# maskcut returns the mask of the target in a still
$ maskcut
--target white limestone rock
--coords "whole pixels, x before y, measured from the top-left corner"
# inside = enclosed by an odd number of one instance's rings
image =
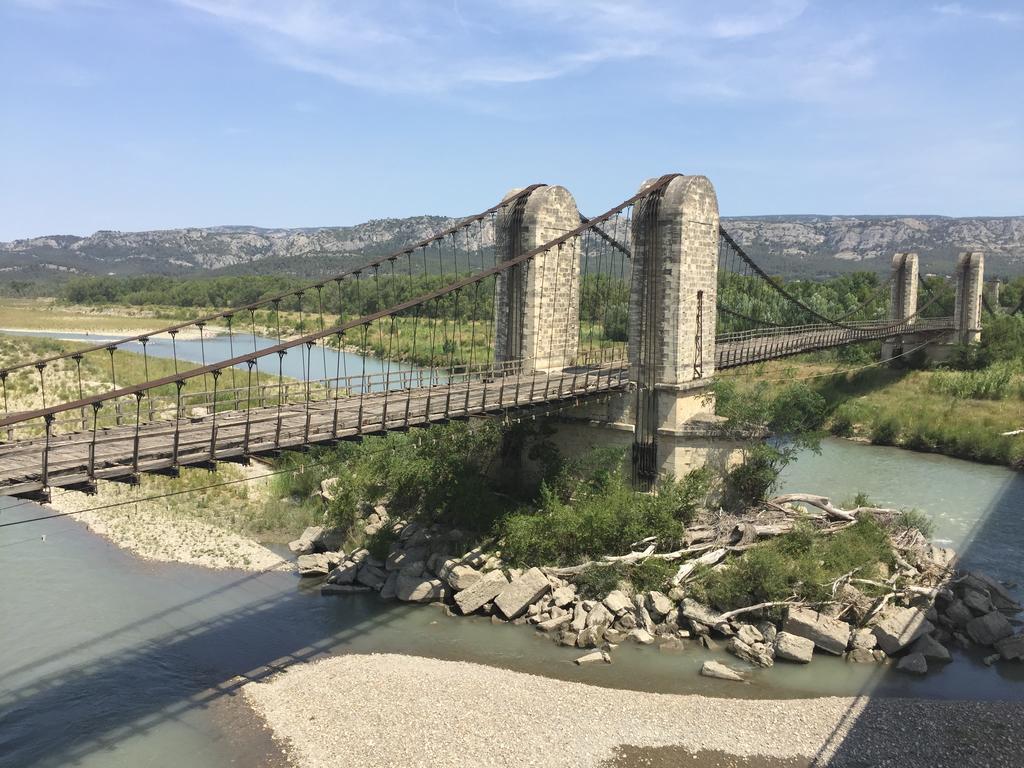
[[[437,579],[425,579],[421,576],[405,575],[400,573],[397,578],[397,582],[395,586],[396,592],[395,596],[400,600],[407,602],[417,602],[421,603],[437,601],[441,596],[442,582]]]
[[[808,663],[812,660],[815,644],[813,640],[784,631],[777,633],[775,640],[775,653],[776,657],[800,663]]]
[[[496,606],[507,619],[515,619],[524,613],[528,607],[539,599],[550,590],[550,584],[542,571],[535,567],[530,569],[504,587],[494,600]]]
[[[816,647],[835,655],[842,655],[846,650],[850,639],[851,629],[849,624],[809,609],[791,607],[783,624],[783,631],[812,641]]]
[[[646,607],[654,621],[661,621],[675,606],[672,600],[660,591],[652,591],[647,594]]]
[[[740,673],[721,663],[713,660],[708,660],[703,663],[700,673],[701,675],[724,680],[744,682],[744,678]]]
[[[923,634],[930,634],[935,628],[926,618],[924,611],[914,608],[906,608],[895,606],[889,606],[880,613],[873,622],[872,630],[876,637],[878,647],[890,656],[895,654],[912,643]]]
[[[455,594],[455,601],[463,614],[469,614],[480,608],[485,604],[493,601],[496,597],[509,583],[503,572],[499,570],[494,570],[486,573],[471,586]]]
[[[608,611],[617,616],[623,613],[627,610],[632,607],[632,603],[628,597],[621,590],[614,590],[607,595],[603,602]]]
[[[321,526],[312,526],[306,528],[298,538],[288,544],[289,550],[295,554],[299,555],[312,554],[315,550],[315,542],[325,529]]]

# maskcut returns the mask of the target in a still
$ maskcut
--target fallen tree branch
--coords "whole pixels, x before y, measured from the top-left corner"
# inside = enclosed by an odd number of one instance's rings
[[[670,582],[674,585],[678,585],[685,579],[698,567],[702,565],[710,566],[716,564],[726,556],[728,549],[723,547],[708,552],[695,559],[682,564]]]
[[[890,515],[899,514],[898,510],[886,508],[868,507],[857,507],[851,510],[845,510],[835,506],[828,497],[813,494],[799,493],[792,493],[774,497],[767,502],[777,508],[790,503],[799,503],[806,504],[821,510],[829,517],[850,522],[855,521],[859,515],[867,514]]]
[[[783,601],[769,601],[726,612],[721,614],[717,617],[716,624],[720,624],[736,616],[766,608],[793,605],[804,605],[803,601],[797,600],[794,596]]]

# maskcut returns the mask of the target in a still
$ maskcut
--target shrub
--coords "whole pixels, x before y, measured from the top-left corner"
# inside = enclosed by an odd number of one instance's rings
[[[872,426],[871,437],[871,443],[878,445],[885,445],[889,446],[896,445],[902,429],[899,421],[893,417],[889,417],[879,421]]]
[[[918,510],[914,509],[904,510],[893,520],[893,527],[900,529],[917,529],[925,538],[930,539],[935,535],[935,525],[932,519]]]
[[[664,590],[667,586],[671,577],[675,574],[676,566],[668,561],[658,558],[649,558],[629,568],[628,578],[638,592],[645,592],[655,590]]]
[[[622,577],[618,568],[614,566],[604,566],[592,565],[583,570],[575,579],[577,590],[582,597],[594,600],[601,599],[614,589]]]
[[[803,526],[768,543],[747,551],[724,569],[706,571],[698,576],[701,582],[694,594],[701,594],[719,610],[729,610],[761,602],[782,601],[792,596],[813,603],[829,599],[831,581],[853,570],[866,579],[877,575],[878,563],[891,561],[888,537],[884,529],[869,516],[834,535],[825,535]]]
[[[386,560],[390,552],[391,545],[397,540],[397,535],[390,525],[385,525],[372,534],[367,541],[365,546],[371,556],[381,561]]]
[[[830,430],[832,434],[838,437],[852,437],[854,434],[854,423],[851,417],[844,412],[840,411],[835,414],[832,419]]]
[[[784,462],[784,456],[772,445],[759,443],[754,445],[747,453],[742,464],[730,470],[726,478],[724,504],[731,509],[741,509],[765,499],[775,485]]]

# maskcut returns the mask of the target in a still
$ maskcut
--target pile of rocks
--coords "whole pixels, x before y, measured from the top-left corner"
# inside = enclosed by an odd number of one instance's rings
[[[609,650],[626,641],[681,650],[688,641],[713,649],[723,643],[728,651],[750,665],[769,668],[778,660],[808,664],[816,651],[842,657],[853,663],[877,663],[896,657],[898,669],[913,673],[926,673],[930,665],[952,660],[947,645],[992,647],[995,651],[987,660],[1024,660],[1024,634],[1015,633],[1009,618],[1022,608],[1000,583],[974,572],[955,578],[950,550],[927,552],[928,563],[944,573],[938,585],[872,599],[848,581],[838,586],[835,602],[821,611],[798,605],[789,606],[782,622],[746,620],[758,610],[728,617],[687,596],[685,588],[633,593],[616,588],[600,600],[584,599],[572,582],[545,568],[509,568],[497,553],[488,554],[480,549],[465,550],[466,537],[457,530],[389,519],[386,509],[382,505],[362,512],[364,530],[371,534],[389,525],[394,540],[385,558],[375,557],[364,547],[345,554],[338,531],[310,527],[290,546],[297,555],[301,575],[327,577],[320,590],[326,595],[374,590],[384,597],[410,602],[443,604],[448,615],[485,615],[495,623],[530,624],[561,645],[593,650],[577,659],[577,663],[610,662]],[[704,674],[742,680],[742,673],[718,663],[705,666]]]

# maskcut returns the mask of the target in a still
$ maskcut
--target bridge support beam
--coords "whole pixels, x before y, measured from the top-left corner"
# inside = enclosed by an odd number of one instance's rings
[[[629,352],[630,378],[636,386],[633,408],[634,429],[632,455],[634,481],[638,487],[649,487],[661,475],[681,476],[694,467],[706,464],[713,453],[721,454],[711,463],[729,463],[734,446],[716,441],[717,421],[709,389],[714,372],[719,224],[717,197],[712,183],[704,176],[677,176],[659,192],[642,199],[635,208],[632,233],[633,261],[629,314]]]
[[[918,309],[918,287],[919,275],[918,254],[907,252],[895,253],[892,262],[892,276],[890,320],[908,320],[911,324]],[[895,359],[903,354],[905,349],[914,347],[911,339],[904,335],[884,339],[882,344],[881,357],[882,361]]]
[[[984,283],[984,257],[982,252],[963,252],[959,257],[957,266],[954,323],[956,330],[956,343],[965,344],[972,344],[980,342]]]
[[[495,361],[519,368],[524,372],[561,370],[572,363],[578,352],[580,287],[580,258],[578,238],[574,238],[524,263],[498,275],[495,296]],[[543,186],[499,210],[495,233],[498,261],[508,261],[570,231],[579,225],[579,214],[573,196],[562,186]],[[516,189],[507,194],[507,199],[521,190]]]

